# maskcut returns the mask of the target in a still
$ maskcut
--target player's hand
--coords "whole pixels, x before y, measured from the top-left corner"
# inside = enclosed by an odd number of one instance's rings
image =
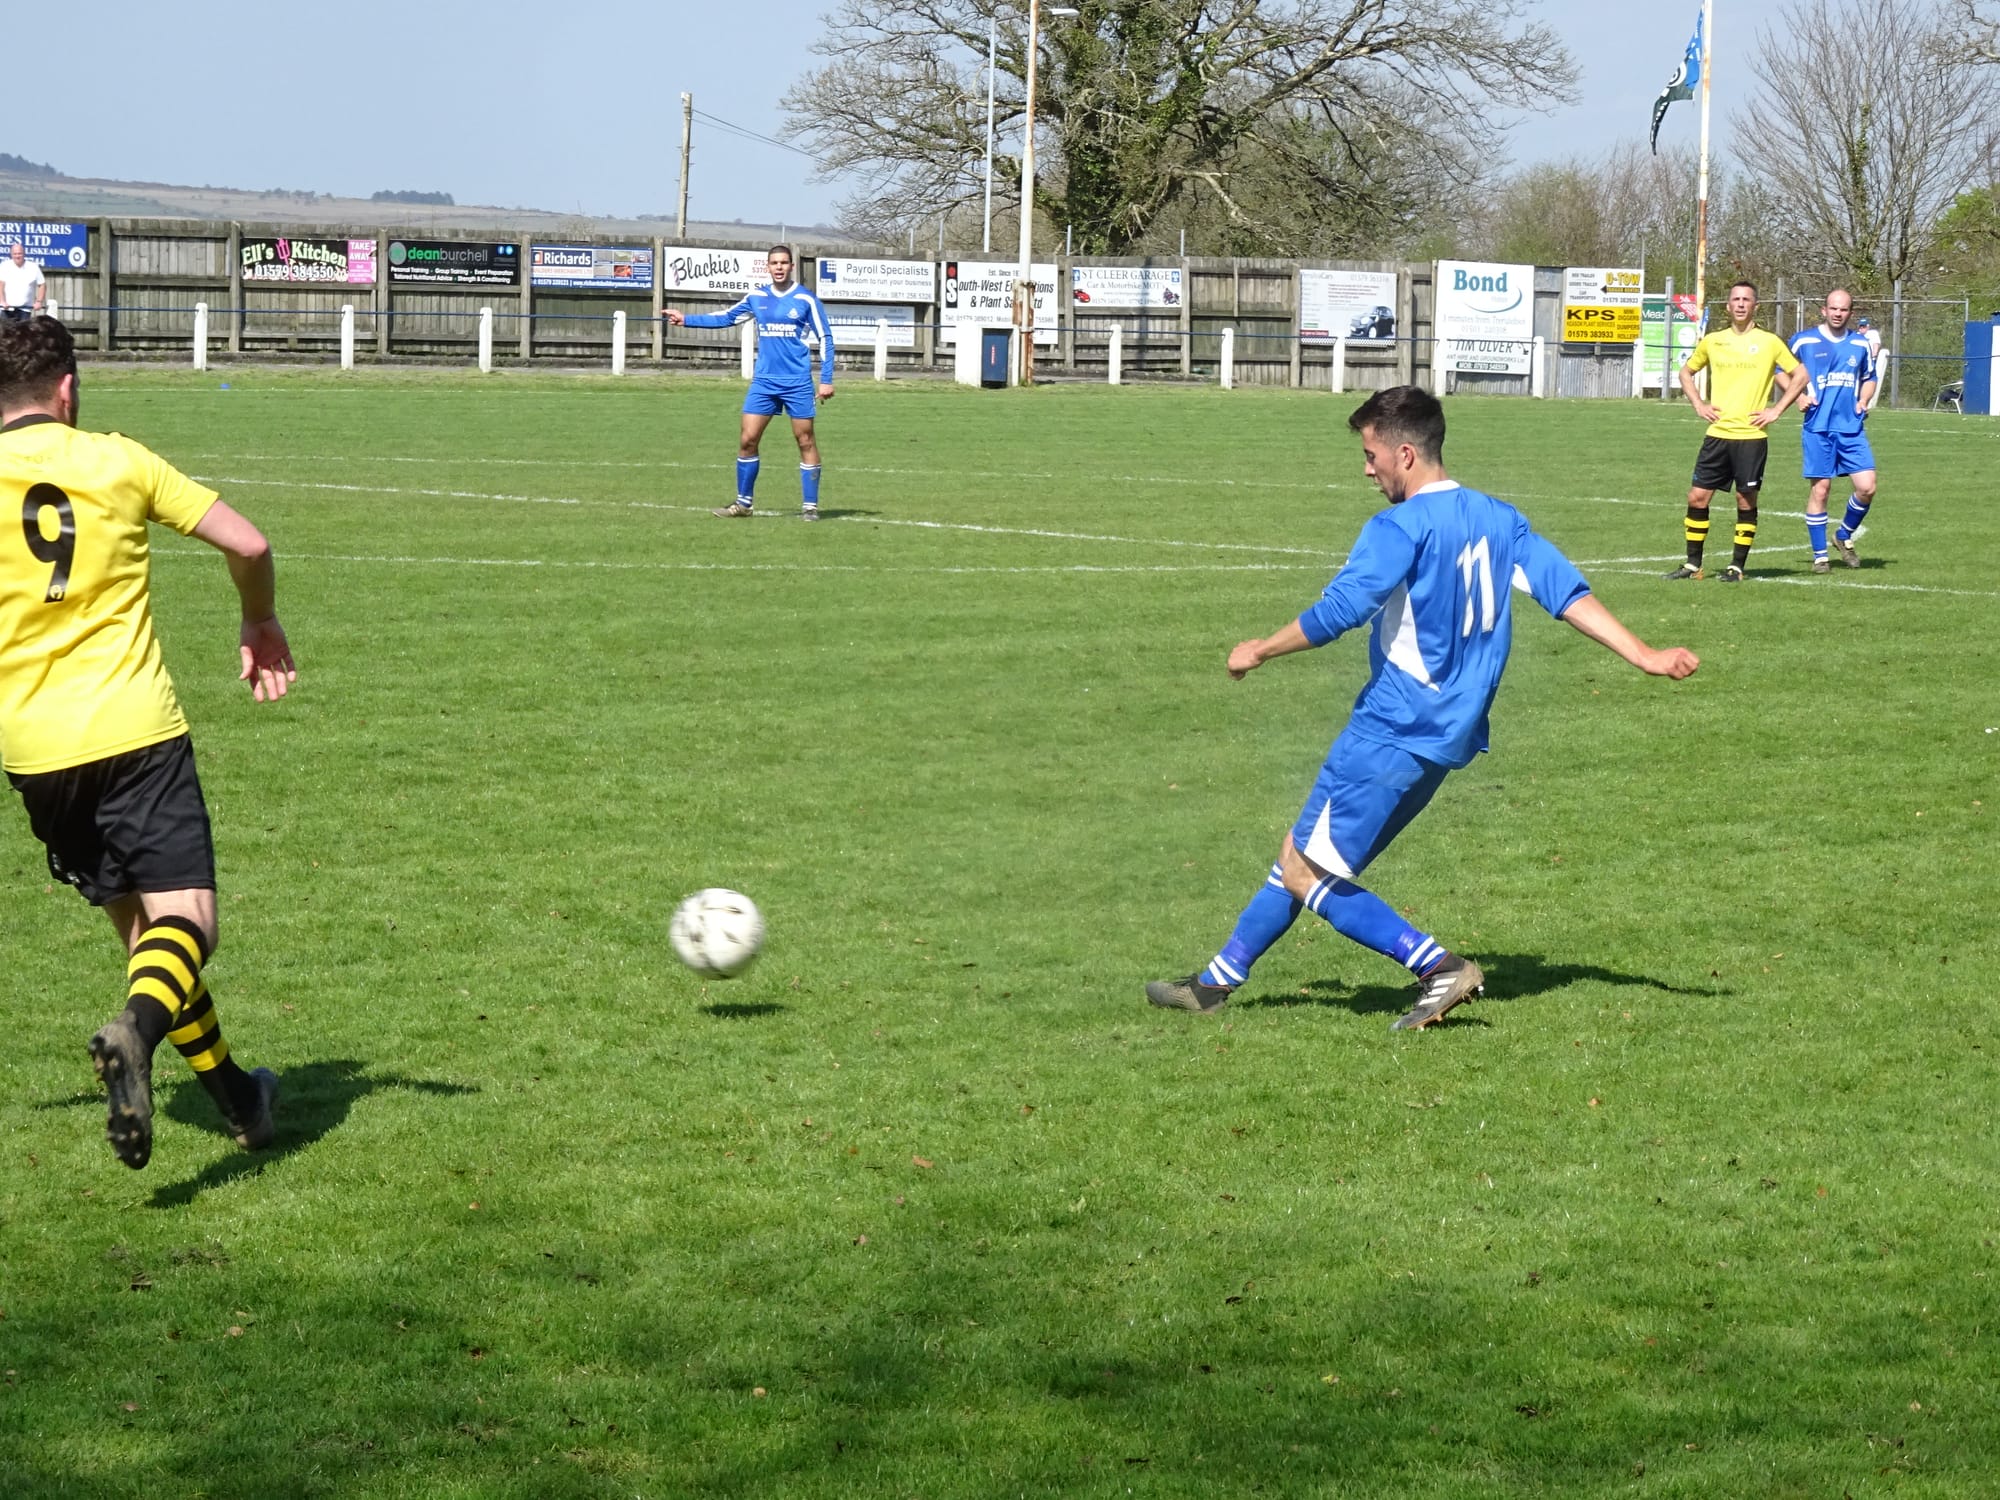
[[[1704,402],[1697,401],[1694,408],[1699,418],[1705,422],[1713,423],[1719,419],[1719,410],[1715,407]]]
[[[1779,416],[1779,409],[1775,407],[1768,407],[1750,416],[1749,420],[1755,426],[1761,429],[1766,427]]]
[[[1699,659],[1690,649],[1677,647],[1649,651],[1641,666],[1649,675],[1664,676],[1677,680],[1685,679],[1696,671],[1699,665]]]
[[[836,391],[831,383],[820,383],[817,388],[817,399],[822,402],[832,400]]]
[[[1227,668],[1232,679],[1240,680],[1249,672],[1262,664],[1261,650],[1262,640],[1253,639],[1239,643],[1230,653],[1227,663]]]
[[[663,314],[665,322],[670,325],[677,327],[684,326],[686,316],[678,310],[670,309],[664,309]]]
[[[286,695],[290,684],[297,680],[296,669],[283,628],[275,616],[258,622],[245,621],[241,626],[240,639],[241,672],[238,680],[251,682],[254,702],[274,701]]]

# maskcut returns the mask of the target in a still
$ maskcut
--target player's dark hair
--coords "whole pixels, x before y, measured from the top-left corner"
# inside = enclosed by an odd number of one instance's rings
[[[1728,290],[1731,294],[1738,287],[1747,288],[1751,293],[1754,300],[1758,297],[1757,289],[1754,283],[1746,279],[1741,279],[1732,282]]]
[[[13,406],[51,398],[62,377],[77,374],[74,339],[65,325],[53,317],[38,315],[26,320],[0,319],[0,405]]]
[[[767,257],[771,254],[782,252],[795,262],[797,258],[791,246],[783,243],[770,245],[767,250]]]
[[[1441,463],[1446,424],[1442,405],[1434,396],[1414,385],[1402,385],[1379,390],[1349,416],[1348,425],[1357,435],[1370,428],[1376,436],[1393,444],[1410,444],[1428,462]]]

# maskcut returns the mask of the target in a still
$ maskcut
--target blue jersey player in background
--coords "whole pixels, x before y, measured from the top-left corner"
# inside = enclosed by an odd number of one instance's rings
[[[1430,800],[1446,776],[1487,748],[1488,714],[1509,655],[1515,589],[1648,674],[1681,679],[1696,671],[1699,659],[1685,648],[1651,649],[1594,597],[1581,573],[1512,506],[1448,479],[1441,460],[1446,421],[1438,400],[1414,386],[1379,391],[1351,415],[1349,425],[1361,437],[1366,472],[1391,505],[1367,521],[1346,563],[1317,602],[1272,636],[1240,642],[1228,656],[1227,670],[1237,680],[1272,658],[1319,647],[1370,623],[1370,674],[1264,884],[1242,913],[1229,940],[1208,967],[1183,979],[1148,983],[1147,998],[1156,1006],[1204,1012],[1217,1010],[1306,906],[1351,940],[1393,959],[1419,977],[1418,1002],[1393,1029],[1425,1027],[1484,987],[1481,967],[1407,924],[1386,902],[1358,883],[1358,877]]]
[[[712,514],[725,518],[748,518],[752,513],[761,439],[772,417],[782,410],[789,415],[800,455],[804,519],[818,520],[821,461],[814,431],[815,401],[833,399],[834,341],[825,309],[813,292],[793,282],[793,253],[788,245],[773,245],[766,254],[770,283],[755,288],[724,313],[687,315],[669,308],[664,314],[670,325],[721,329],[754,318],[758,332],[756,366],[743,409],[737,463],[737,500]],[[820,371],[815,389],[812,351],[808,346],[808,335],[818,340]]]
[[[1810,482],[1806,518],[1815,574],[1830,572],[1827,531],[1829,492],[1834,477],[1848,477],[1853,488],[1833,541],[1848,567],[1861,566],[1854,541],[1877,494],[1877,472],[1863,422],[1879,385],[1876,351],[1863,332],[1848,326],[1853,304],[1850,292],[1836,288],[1825,299],[1822,325],[1799,332],[1789,346],[1807,372],[1802,433],[1803,475]]]

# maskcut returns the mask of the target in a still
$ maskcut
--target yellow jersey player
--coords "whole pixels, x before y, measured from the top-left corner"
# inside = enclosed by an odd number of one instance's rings
[[[1665,576],[1671,580],[1701,579],[1711,497],[1718,491],[1736,491],[1737,513],[1732,562],[1720,576],[1724,582],[1740,582],[1757,530],[1757,502],[1768,452],[1767,428],[1805,388],[1806,372],[1780,337],[1752,325],[1758,300],[1753,284],[1742,280],[1730,286],[1727,303],[1731,326],[1705,334],[1680,371],[1679,383],[1699,416],[1709,424],[1693,473],[1684,528],[1687,562]],[[1702,400],[1692,376],[1704,367],[1711,371],[1711,400]],[[1785,385],[1777,400],[1767,405],[1776,373],[1786,372]]]
[[[268,543],[248,520],[141,445],[122,436],[78,431],[78,374],[72,337],[59,321],[39,316],[0,325],[0,505],[20,518],[0,534],[0,759],[48,853],[50,871],[108,914],[127,955],[125,1009],[91,1039],[88,1050],[109,1094],[108,1137],[119,1159],[134,1170],[147,1164],[152,1146],[151,1057],[162,1039],[172,1040],[213,1098],[237,1144],[252,1151],[271,1144],[277,1080],[267,1068],[247,1073],[229,1053],[202,970],[217,944],[214,850],[188,732],[154,634],[149,595],[149,522],[195,537],[222,551],[241,603],[240,672],[258,703],[282,698],[297,675],[274,605],[274,570]]]

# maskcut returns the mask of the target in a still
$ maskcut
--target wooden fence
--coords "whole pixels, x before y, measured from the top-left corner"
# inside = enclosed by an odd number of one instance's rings
[[[481,308],[493,309],[495,362],[608,363],[616,312],[624,311],[627,364],[717,370],[736,367],[741,347],[735,331],[669,329],[660,316],[668,304],[689,312],[718,310],[734,299],[718,294],[645,290],[534,286],[532,247],[546,235],[421,234],[405,229],[111,218],[89,223],[86,265],[48,267],[49,291],[83,350],[103,356],[166,356],[191,350],[197,304],[207,305],[211,354],[334,359],[340,346],[343,307],[354,309],[356,356],[361,362],[470,360],[478,343]],[[1259,258],[1056,259],[1055,345],[1036,351],[1039,378],[1105,379],[1114,328],[1119,332],[1125,379],[1216,379],[1224,329],[1234,329],[1234,379],[1241,384],[1329,388],[1335,346],[1299,337],[1302,270],[1382,271],[1396,276],[1396,338],[1386,345],[1347,347],[1343,388],[1362,392],[1400,383],[1431,384],[1432,266],[1392,261],[1302,262]],[[1546,340],[1550,396],[1627,396],[1633,391],[1631,347],[1562,345],[1561,269],[1537,268],[1534,333]],[[289,238],[373,241],[373,280],[361,283],[265,281],[244,275],[245,242]],[[516,285],[412,285],[390,276],[389,245],[418,239],[465,245],[508,243],[519,257]],[[1176,307],[1121,310],[1080,306],[1068,295],[1072,266],[1178,268],[1182,294]],[[912,347],[889,350],[891,373],[948,372],[953,352],[943,336],[946,308],[935,302],[902,305],[915,322]],[[1528,376],[1458,374],[1448,377],[1453,390],[1528,395]],[[873,369],[874,342],[865,335],[841,339],[837,363],[850,372]],[[812,285],[816,266],[812,243],[794,240],[802,277]],[[606,237],[574,236],[569,245],[631,244]],[[664,270],[663,240],[652,241],[655,272]]]

